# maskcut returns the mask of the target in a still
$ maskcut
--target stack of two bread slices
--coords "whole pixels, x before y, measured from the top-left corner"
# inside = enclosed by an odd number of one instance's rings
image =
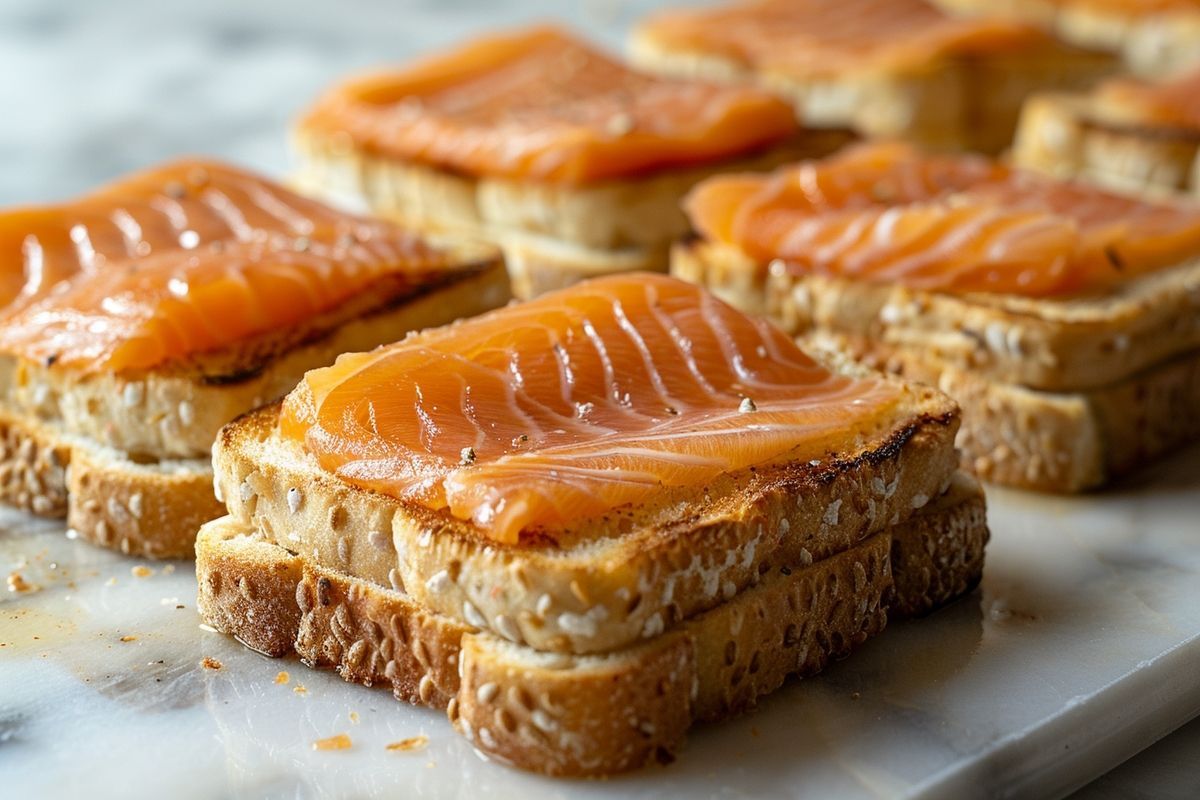
[[[382,478],[378,466],[341,473],[326,468],[306,443],[281,432],[279,405],[252,412],[224,430],[215,448],[216,479],[230,514],[204,527],[196,545],[201,612],[208,623],[271,656],[295,653],[311,665],[336,668],[347,681],[390,687],[398,699],[445,710],[456,728],[487,756],[527,769],[558,775],[599,775],[671,758],[691,723],[743,712],[790,676],[812,674],[882,630],[890,618],[924,613],[971,589],[980,578],[987,533],[982,495],[974,481],[956,471],[957,407],[940,393],[886,379],[895,401],[882,410],[831,401],[828,413],[845,415],[841,446],[812,459],[807,455],[723,471],[698,482],[654,488],[638,502],[527,529],[508,542],[487,537],[476,522],[357,484]],[[567,472],[604,482],[613,471],[669,469],[707,452],[693,437],[689,450],[642,458],[653,442],[636,438],[616,462]],[[465,342],[485,328],[522,331],[519,305],[455,326]],[[629,309],[628,295],[663,286],[643,274],[623,281],[610,308]],[[361,400],[359,419],[394,419],[379,394]],[[592,333],[617,353],[623,334],[592,319]],[[734,415],[754,430],[753,402],[733,396]],[[553,354],[528,347],[514,354],[512,364],[531,365]],[[468,450],[459,472],[499,469]],[[692,379],[676,370],[658,373],[670,393]],[[647,412],[627,396],[612,405],[618,414]],[[617,381],[641,367],[638,361],[611,363]],[[543,297],[549,315],[573,289]],[[606,401],[599,397],[578,406],[584,420]],[[531,483],[562,479],[552,464]],[[431,332],[397,346],[421,349]],[[660,424],[689,418],[682,405]],[[558,388],[546,385],[544,401],[552,404]],[[500,459],[514,465],[537,452]],[[646,319],[631,324],[645,334]]]

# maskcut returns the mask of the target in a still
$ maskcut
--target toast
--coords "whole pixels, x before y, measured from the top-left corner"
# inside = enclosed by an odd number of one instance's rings
[[[269,242],[250,244],[261,252],[241,251],[243,238],[268,234],[250,215],[240,217],[241,232],[200,210],[254,191],[280,215],[311,214],[315,229],[301,237],[304,257],[316,258],[327,234],[320,226],[343,220],[362,234],[383,236],[390,227],[323,209],[257,177],[225,165],[185,161],[143,173],[72,204],[0,214],[0,238],[7,249],[8,241],[42,242],[47,265],[63,271],[56,280],[11,299],[0,320],[0,500],[41,515],[65,517],[72,535],[134,555],[162,558],[191,557],[196,528],[224,510],[214,496],[210,451],[220,426],[244,412],[286,392],[306,370],[328,363],[346,349],[364,349],[399,338],[408,332],[502,304],[509,296],[500,255],[488,245],[442,241],[407,269],[401,250],[394,251],[395,266],[333,305],[319,303],[300,318],[234,336],[203,330],[201,344],[185,343],[172,354],[144,356],[129,345],[157,339],[152,325],[167,318],[168,306],[190,293],[214,291],[208,264],[262,264],[274,257],[287,264],[293,244],[277,255]],[[89,241],[109,274],[73,271],[56,247],[65,230],[64,225],[91,232]],[[174,203],[196,229],[196,246],[186,248],[152,228],[154,203]],[[147,255],[129,255],[128,230],[118,240],[98,217],[114,207],[142,223]],[[119,326],[131,318],[139,325],[98,344],[72,326],[76,317],[93,326]],[[123,272],[149,282],[169,271],[173,295],[152,286],[109,285]],[[223,326],[237,326],[242,307],[206,307]],[[113,301],[125,298],[134,311],[108,312]],[[188,252],[209,250],[193,263]],[[144,320],[137,308],[151,309]]]
[[[839,353],[941,388],[963,404],[963,421],[958,438],[964,465],[990,481],[1048,491],[1075,492],[1099,486],[1200,434],[1186,410],[1200,400],[1196,374],[1200,364],[1200,294],[1200,256],[1194,234],[1200,218],[1185,207],[1144,204],[1082,187],[1042,182],[1002,168],[983,184],[959,187],[948,199],[936,193],[915,203],[947,203],[948,213],[967,213],[974,199],[1015,191],[1025,196],[1003,200],[1015,214],[1037,205],[1032,198],[1065,192],[1075,207],[1088,192],[1096,192],[1093,209],[1112,202],[1132,218],[1166,209],[1192,243],[1158,269],[1142,269],[1135,259],[1120,265],[1136,275],[1127,279],[1110,275],[1094,288],[1040,296],[945,287],[911,285],[905,278],[842,274],[827,264],[818,275],[781,259],[765,259],[733,241],[696,236],[675,245],[671,272],[711,288],[732,303],[767,316],[820,351]],[[972,248],[985,253],[990,241],[981,232],[980,241],[958,238],[954,269],[973,268]],[[838,173],[849,186],[854,172],[870,160],[851,154]],[[1149,255],[1128,236],[1118,246]],[[918,157],[911,151],[896,163],[912,165]],[[903,201],[886,214],[906,213]],[[935,238],[925,252],[942,252]],[[712,217],[694,201],[693,210]]]
[[[845,131],[798,132],[787,105],[765,92],[658,79],[638,74],[565,32],[545,27],[473,41],[444,55],[395,71],[348,80],[319,99],[294,128],[292,143],[297,163],[297,185],[314,194],[363,204],[373,212],[423,229],[464,233],[498,242],[505,251],[516,296],[527,297],[610,272],[666,269],[669,243],[687,228],[677,203],[687,189],[703,178],[726,169],[766,169],[796,156],[827,154],[851,138]],[[464,106],[442,101],[447,85],[478,99]],[[404,116],[406,128],[386,127],[397,114]]]
[[[1083,88],[1116,68],[1114,57],[1061,44],[1031,26],[997,19],[971,20],[951,18],[923,0],[805,0],[763,0],[708,9],[668,11],[649,18],[634,31],[630,48],[635,65],[664,74],[763,85],[790,101],[807,127],[848,128],[867,137],[906,138],[930,148],[998,152],[1009,146],[1023,99],[1035,90]]]
[[[1044,27],[1065,41],[1081,47],[1118,54],[1130,71],[1147,76],[1167,75],[1200,64],[1200,9],[1188,0],[1166,0],[1148,3],[1131,0],[1124,2],[1120,0],[935,0],[939,5],[956,13],[972,15],[1009,15]]]
[[[1190,99],[1200,94],[1200,71],[1193,70],[1177,77],[1154,83],[1125,79],[1106,82],[1085,94],[1050,92],[1032,96],[1023,110],[1012,153],[1015,163],[1060,177],[1081,178],[1128,192],[1160,194],[1181,193],[1194,196],[1200,194],[1200,117]]]
[[[349,681],[390,683],[400,699],[442,707],[480,750],[525,769],[588,776],[629,769],[676,748],[690,722],[742,711],[793,673],[810,673],[883,627],[887,614],[922,614],[967,590],[978,580],[986,534],[980,490],[956,471],[957,407],[937,391],[871,375],[852,364],[834,372],[803,355],[786,337],[669,278],[643,275],[592,281],[361,356],[309,375],[284,402],[245,415],[224,429],[214,449],[215,478],[229,515],[207,527],[198,547],[202,613],[210,624],[273,656],[295,651],[314,664],[337,667]],[[489,405],[489,432],[453,465],[422,464],[440,453],[440,436],[457,456],[452,424],[456,414],[470,422],[474,401],[445,412],[438,385],[464,391],[451,374],[416,378],[418,436],[396,444],[407,398],[384,397],[368,387],[395,384],[394,370],[444,351],[480,393],[500,345],[515,348],[500,360],[535,371],[545,349],[579,370],[570,397],[587,432],[547,431],[538,416],[559,390],[517,371],[507,403]],[[753,387],[757,400],[726,394],[720,364],[695,362],[695,379],[656,367],[645,381],[658,395],[605,389],[670,356],[644,333],[657,324],[673,329],[675,341],[696,341],[706,326],[726,331],[739,387]],[[586,352],[615,354],[624,336],[646,342],[642,355],[613,359],[606,379],[585,364]],[[761,462],[755,442],[785,435],[784,456]],[[468,509],[456,492],[474,478],[488,483]],[[508,414],[536,433],[508,445]],[[640,433],[641,415],[660,407],[664,396],[675,406]],[[828,401],[855,409],[839,423],[818,409]],[[726,451],[718,466],[696,466],[711,449],[698,434]],[[355,435],[365,437],[348,462],[329,461]],[[790,429],[779,397],[790,397],[804,424]],[[364,414],[392,427],[337,427]],[[767,645],[778,637],[800,651],[772,656]],[[716,409],[736,405],[736,427],[727,429]],[[549,692],[549,706],[506,707]],[[644,704],[649,717],[627,721],[628,708]],[[387,461],[388,441],[410,454]],[[644,470],[658,471],[653,485],[633,478]],[[447,495],[423,500],[439,479]],[[621,704],[603,705],[616,683]],[[669,451],[655,449],[660,437],[672,437]],[[507,713],[491,704],[499,691]]]

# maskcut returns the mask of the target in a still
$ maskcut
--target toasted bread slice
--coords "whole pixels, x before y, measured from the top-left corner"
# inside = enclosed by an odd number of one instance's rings
[[[279,546],[230,516],[207,524],[196,540],[200,611],[207,623],[270,656],[296,653],[310,665],[335,668],[348,681],[390,687],[399,700],[445,709],[456,728],[486,755],[507,764],[555,775],[602,775],[672,758],[692,722],[718,719],[746,711],[790,676],[811,675],[883,629],[888,618],[925,613],[970,590],[979,581],[987,536],[982,495],[974,482],[960,474],[943,493],[902,522],[887,526],[841,549],[791,566],[781,563],[756,573],[753,586],[723,604],[643,641],[593,655],[546,653],[517,644],[455,618],[431,611],[411,595],[339,568],[299,546]]]
[[[500,306],[509,296],[503,264],[491,248],[463,245],[463,270],[414,297],[401,301],[379,287],[379,291],[300,328],[248,342],[236,352],[207,354],[188,364],[136,374],[83,374],[8,357],[0,359],[5,401],[0,404],[0,428],[5,446],[0,475],[0,500],[44,516],[66,516],[69,528],[85,539],[135,555],[159,558],[190,558],[198,524],[222,514],[224,506],[214,496],[210,451],[220,426],[247,409],[285,393],[306,370],[332,362],[342,352],[364,349],[403,337],[406,333]]]
[[[1191,351],[1110,384],[1081,391],[1046,391],[993,379],[982,373],[952,365],[923,347],[889,344],[881,340],[817,331],[800,337],[807,350],[849,356],[865,364],[935,386],[960,402],[965,410],[957,441],[965,467],[984,479],[998,483],[1055,492],[1077,492],[1102,485],[1200,436],[1200,422],[1192,411],[1200,404],[1200,352]]]
[[[663,493],[660,500],[634,510],[631,518],[609,515],[580,521],[544,541],[504,547],[479,536],[469,524],[449,515],[352,486],[321,469],[310,454],[278,434],[278,404],[251,413],[223,429],[213,450],[217,486],[235,523],[258,530],[266,541],[306,554],[335,569],[402,591],[431,611],[544,651],[590,653],[628,645],[728,600],[752,584],[763,569],[825,557],[906,518],[946,488],[958,460],[952,444],[958,425],[956,405],[934,390],[905,388],[905,400],[852,452],[837,453],[813,463],[787,463],[774,468],[743,470],[685,490]]]
[[[1017,164],[1061,177],[1081,178],[1124,191],[1200,195],[1200,129],[1172,126],[1132,113],[1113,114],[1111,109],[1091,95],[1047,92],[1032,96],[1023,109],[1011,155]]]
[[[998,14],[1012,15],[1044,26],[1065,41],[1082,47],[1120,54],[1128,68],[1139,74],[1164,75],[1200,63],[1200,9],[1188,2],[1140,3],[1135,0],[1123,4],[1109,0],[934,0],[941,6],[958,13],[991,15]]]
[[[668,75],[764,85],[789,100],[806,126],[848,128],[868,137],[904,138],[935,149],[963,149],[994,153],[1009,147],[1024,97],[1041,88],[1078,89],[1115,70],[1117,62],[1112,56],[1059,43],[1030,30],[1004,31],[1007,43],[990,49],[937,52],[916,46],[922,60],[881,59],[874,64],[870,47],[860,45],[881,33],[875,29],[882,24],[899,43],[909,34],[900,9],[920,18],[920,25],[929,24],[927,4],[913,0],[885,3],[874,0],[854,0],[843,3],[750,3],[707,10],[670,11],[652,18],[635,30],[630,47],[632,61],[641,68]],[[708,14],[713,30],[686,39],[673,30],[681,17],[692,27],[704,22]],[[744,28],[755,24],[760,15],[765,20],[758,39],[751,43]],[[784,37],[797,30],[804,30],[785,48]],[[828,38],[809,34],[835,28]],[[829,67],[830,53],[837,53],[837,66]],[[846,35],[862,25],[861,38]]]

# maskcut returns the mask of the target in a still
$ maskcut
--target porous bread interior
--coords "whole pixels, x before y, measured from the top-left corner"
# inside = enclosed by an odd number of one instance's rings
[[[338,568],[405,591],[427,608],[545,650],[582,653],[608,649],[655,634],[676,621],[726,600],[750,584],[762,565],[822,557],[907,516],[944,489],[958,461],[952,445],[958,422],[956,405],[935,391],[901,384],[902,400],[894,410],[864,423],[860,438],[846,451],[808,463],[788,463],[720,476],[703,485],[665,489],[650,504],[619,508],[562,530],[533,532],[511,547],[494,543],[455,517],[352,486],[322,469],[300,444],[278,436],[276,405],[248,414],[223,430],[214,449],[215,479],[232,517],[259,530],[269,540]]]
[[[979,579],[987,536],[982,495],[974,482],[959,473],[946,494],[933,500],[909,519],[816,562],[764,571],[756,586],[728,602],[641,643],[599,655],[569,655],[535,651],[430,612],[405,595],[318,564],[265,541],[228,516],[205,526],[198,539],[199,610],[209,624],[272,656],[296,652],[310,665],[336,668],[345,680],[390,686],[399,700],[444,708],[460,732],[491,757],[522,768],[560,775],[597,775],[631,769],[675,753],[692,721],[720,719],[746,710],[792,675],[810,675],[884,627],[887,616],[925,613],[968,591]]]
[[[1181,192],[1200,195],[1200,132],[1165,127],[1151,120],[1139,119],[1134,109],[1124,109],[1117,116],[1114,109],[1103,107],[1087,95],[1046,92],[1030,97],[1023,108],[1012,152],[1014,164],[1062,178],[1082,178],[1119,191],[1143,194],[1173,196]]]
[[[412,294],[394,280],[381,282],[335,309],[288,329],[252,338],[220,352],[210,352],[148,370],[109,372],[35,363],[11,354],[0,354],[0,406],[13,414],[54,423],[70,434],[85,436],[127,453],[136,460],[206,457],[220,427],[241,413],[289,392],[303,372],[332,362],[340,353],[364,350],[395,339],[412,330],[429,327],[497,307],[510,299],[498,251],[487,245],[455,245],[455,260]]]
[[[653,36],[653,28],[640,28],[631,37],[630,51],[633,62],[645,70],[683,77],[736,82],[757,82],[791,101],[803,123],[815,127],[845,127],[874,138],[903,138],[933,149],[971,150],[995,154],[1009,146],[1023,99],[1037,88],[1081,88],[1116,69],[1115,59],[1105,54],[1085,51],[1052,42],[1019,53],[941,58],[917,69],[883,71],[857,70],[852,73],[800,77],[776,71],[759,72],[718,53],[670,48]]]
[[[288,391],[307,369],[330,363],[343,352],[367,349],[403,337],[408,331],[446,323],[463,314],[477,314],[503,304],[508,297],[508,283],[501,261],[494,260],[465,268],[456,278],[408,301],[347,322],[321,337],[287,348],[280,342],[274,357],[247,376],[230,375],[228,381],[208,382],[202,372],[185,378],[173,371],[135,377],[110,374],[81,375],[29,365],[5,372],[8,395],[33,406],[40,414],[0,404],[0,500],[44,516],[66,517],[68,526],[82,538],[133,555],[157,558],[191,558],[198,525],[221,514],[224,507],[214,496],[210,448],[221,425],[259,403]],[[157,435],[166,441],[186,426],[185,446],[141,447],[131,452],[103,441],[154,443]],[[129,386],[138,386],[133,403],[128,401]]]
[[[791,274],[783,266],[760,264],[733,246],[698,240],[678,244],[672,251],[672,275],[705,285],[730,303],[763,310],[787,331],[797,333],[814,328],[865,337],[889,346],[920,349],[942,363],[999,381],[1050,391],[1078,391],[1110,385],[1200,346],[1200,258],[1125,282],[1106,295],[1068,299],[1030,298],[1009,295],[936,293],[890,284]]]
[[[1045,392],[998,381],[948,365],[922,349],[888,346],[879,342],[817,330],[800,337],[805,349],[836,353],[911,379],[933,384],[962,404],[963,420],[957,439],[964,466],[988,481],[1044,491],[1077,492],[1099,486],[1155,457],[1200,438],[1200,418],[1193,411],[1200,406],[1200,350],[1191,351],[1110,385],[1079,392]]]

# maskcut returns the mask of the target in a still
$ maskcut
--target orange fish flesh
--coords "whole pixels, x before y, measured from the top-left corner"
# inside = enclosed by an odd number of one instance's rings
[[[705,238],[737,247],[762,264],[778,259],[796,274],[818,274],[946,292],[990,292],[1038,297],[1104,290],[1131,277],[1174,265],[1200,252],[1200,205],[1145,201],[1084,185],[1022,172],[974,155],[928,155],[906,144],[878,143],[855,146],[827,159],[784,167],[770,175],[717,176],[698,185],[684,202],[693,227]]]
[[[697,486],[717,475],[760,465],[821,457],[853,441],[867,421],[876,421],[902,396],[895,383],[835,374],[806,356],[782,331],[736,311],[695,286],[662,275],[628,274],[594,280],[366,353],[342,355],[333,366],[309,372],[282,405],[280,435],[301,444],[322,466],[350,483],[468,520],[487,538],[512,544],[526,531],[551,531],[624,505],[641,502],[670,487]]]
[[[783,101],[759,89],[660,78],[638,73],[584,42],[556,28],[542,27],[511,34],[487,37],[409,67],[346,81],[321,98],[300,124],[301,130],[337,139],[374,154],[477,176],[499,176],[575,184],[632,177],[658,170],[715,162],[764,149],[790,137],[798,129],[792,109]]]
[[[140,173],[73,202],[0,212],[0,256],[6,268],[0,274],[0,350],[33,360],[91,370],[137,370],[238,343],[250,337],[298,325],[383,281],[416,287],[434,279],[447,256],[413,234],[389,224],[348,215],[288,191],[256,175],[219,163],[183,160]]]

